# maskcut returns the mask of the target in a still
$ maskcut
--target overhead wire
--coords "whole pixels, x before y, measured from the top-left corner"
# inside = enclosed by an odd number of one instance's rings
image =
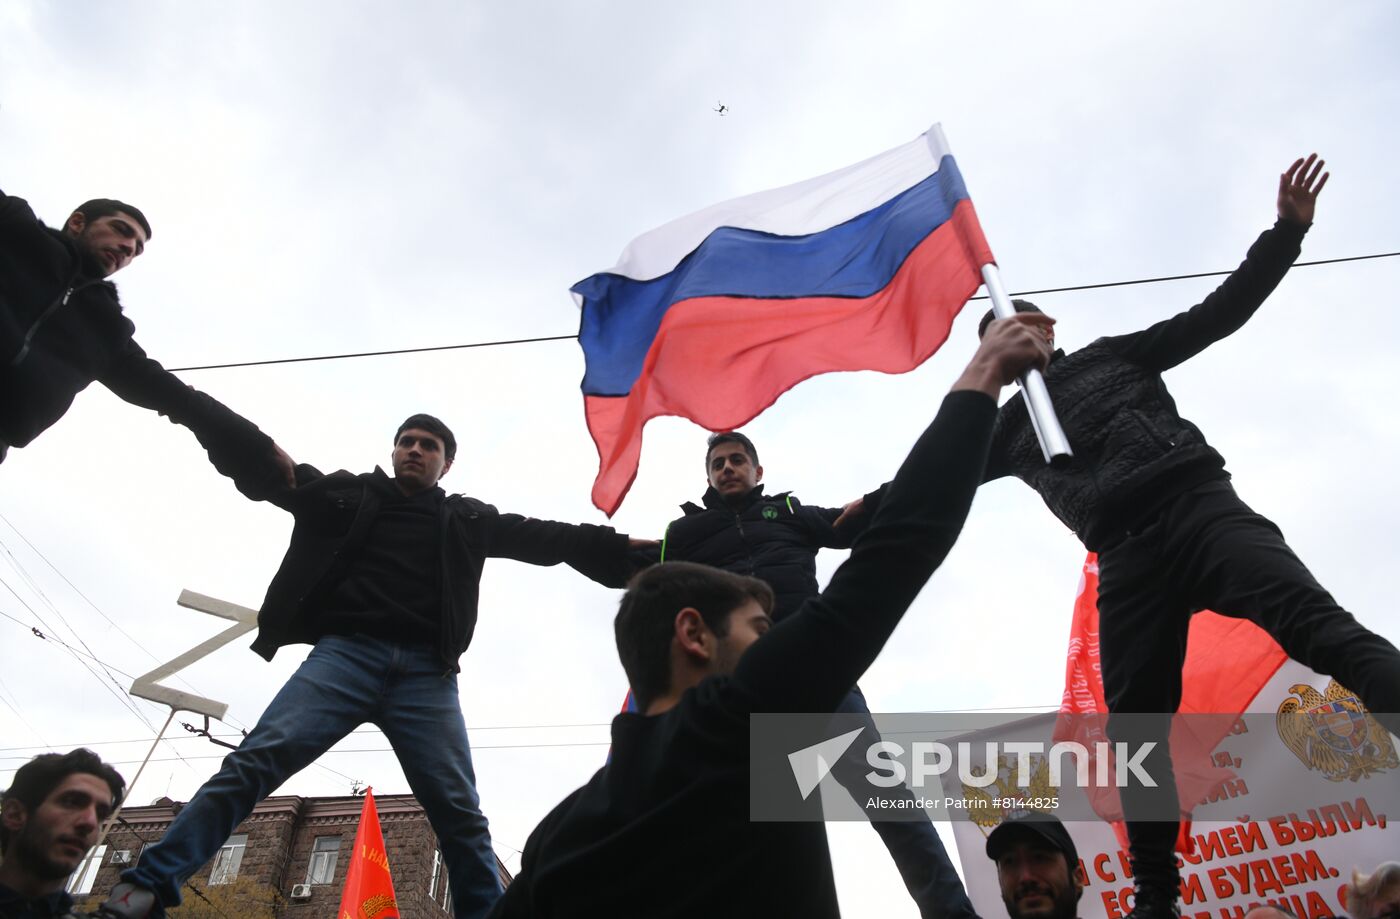
[[[16,534],[27,547],[85,603],[124,638],[140,650],[155,663],[161,663],[160,659],[144,644],[138,641],[115,620],[104,611],[75,584],[36,546],[28,538],[17,526],[1,512],[0,520]],[[182,677],[177,675],[173,678],[178,680],[193,691],[200,692]]]
[[[491,347],[557,341],[575,340],[580,336],[571,334],[395,349],[304,356],[182,366],[169,368],[170,372],[185,372],[338,360],[382,356]],[[1236,269],[1223,270],[1076,285],[1063,287],[1034,289],[1012,292],[1013,297],[1112,288],[1229,275]],[[1297,268],[1394,257],[1400,256],[1400,251],[1297,262],[1291,267]],[[987,299],[986,294],[968,298],[973,301]]]

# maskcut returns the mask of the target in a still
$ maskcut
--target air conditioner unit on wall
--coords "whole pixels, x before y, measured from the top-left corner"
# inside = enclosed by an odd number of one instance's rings
[[[309,899],[312,894],[312,888],[310,884],[301,883],[293,885],[290,896],[291,900],[302,900]]]

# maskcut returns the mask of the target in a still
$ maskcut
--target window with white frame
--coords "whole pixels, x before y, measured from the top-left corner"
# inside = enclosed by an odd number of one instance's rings
[[[236,879],[247,844],[247,834],[237,834],[230,837],[219,850],[214,859],[209,881],[210,886],[230,883]]]
[[[99,871],[108,848],[106,843],[94,849],[90,849],[69,880],[66,889],[69,894],[75,896],[82,896],[91,893]]]
[[[429,891],[430,899],[442,908],[444,912],[452,913],[452,897],[445,862],[440,850],[435,850],[430,880]]]
[[[327,885],[333,883],[341,842],[341,836],[324,836],[315,838],[306,879],[307,885]]]

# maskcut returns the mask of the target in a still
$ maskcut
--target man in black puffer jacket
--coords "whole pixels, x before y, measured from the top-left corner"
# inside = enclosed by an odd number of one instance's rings
[[[777,623],[796,612],[805,601],[819,594],[814,558],[821,548],[848,548],[871,519],[883,496],[883,487],[839,509],[804,505],[789,493],[765,495],[757,452],[749,437],[733,431],[709,437],[706,457],[707,489],[701,506],[688,502],[681,507],[685,514],[668,525],[660,548],[634,552],[638,562],[677,561],[694,562],[761,579],[772,588],[775,599],[772,618]],[[933,826],[928,820],[871,820],[925,919],[972,919],[976,914]],[[831,772],[845,787],[869,791],[864,775],[869,769],[860,751],[881,740],[862,692],[855,686],[836,711],[865,715],[867,733],[837,763]],[[899,796],[916,797],[902,784],[889,792]],[[635,711],[635,702],[629,697],[629,711]]]
[[[1315,156],[1297,162],[1280,178],[1277,223],[1253,244],[1243,264],[1199,305],[1137,333],[1102,338],[1071,354],[1057,352],[1044,376],[1075,456],[1062,467],[1044,463],[1020,393],[1000,408],[986,479],[1014,474],[1035,489],[1050,508],[1099,558],[1099,615],[1103,686],[1110,713],[1152,713],[1162,717],[1128,721],[1110,714],[1109,735],[1117,742],[1159,742],[1144,764],[1159,786],[1123,790],[1126,814],[1177,814],[1178,802],[1165,740],[1183,691],[1181,678],[1190,613],[1201,608],[1252,620],[1276,639],[1290,657],[1349,686],[1392,733],[1400,733],[1400,654],[1392,644],[1363,627],[1324,590],[1286,544],[1278,528],[1244,504],[1234,492],[1221,455],[1207,443],[1199,429],[1181,417],[1160,375],[1241,327],[1279,283],[1297,257],[1327,176]],[[1172,848],[1179,831],[1176,821],[1127,821],[1136,894],[1133,918],[1177,916],[1178,871]],[[1019,311],[1039,311],[1033,304],[1017,301]]]
[[[220,473],[241,478],[250,497],[265,497],[279,482],[292,483],[293,462],[251,423],[209,396],[186,385],[149,357],[133,339],[134,325],[123,313],[115,286],[105,279],[141,255],[152,231],[139,209],[112,199],[95,199],[78,206],[60,231],[45,226],[23,199],[0,194],[0,396],[0,462],[10,447],[23,448],[66,413],[78,393],[97,380],[127,402],[157,411],[192,430]],[[271,482],[250,478],[249,468],[270,468]],[[262,460],[273,457],[271,468]]]

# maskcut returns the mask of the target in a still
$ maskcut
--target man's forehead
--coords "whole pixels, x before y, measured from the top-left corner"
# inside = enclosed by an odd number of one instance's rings
[[[406,437],[410,437],[416,440],[430,440],[436,442],[440,447],[443,443],[443,439],[438,435],[423,429],[410,427],[403,430],[398,436],[398,440],[401,441]]]
[[[140,239],[144,245],[149,239],[140,221],[124,211],[119,211],[109,216],[110,221],[120,220],[130,225],[133,230]]]
[[[75,791],[85,793],[98,800],[111,801],[112,797],[111,788],[105,779],[94,774],[83,772],[76,772],[66,776],[58,783],[50,794],[49,798]]]
[[[749,459],[749,453],[742,443],[735,441],[728,441],[716,445],[711,448],[708,454],[708,459],[713,460],[717,455],[725,457],[732,457],[738,455]]]

